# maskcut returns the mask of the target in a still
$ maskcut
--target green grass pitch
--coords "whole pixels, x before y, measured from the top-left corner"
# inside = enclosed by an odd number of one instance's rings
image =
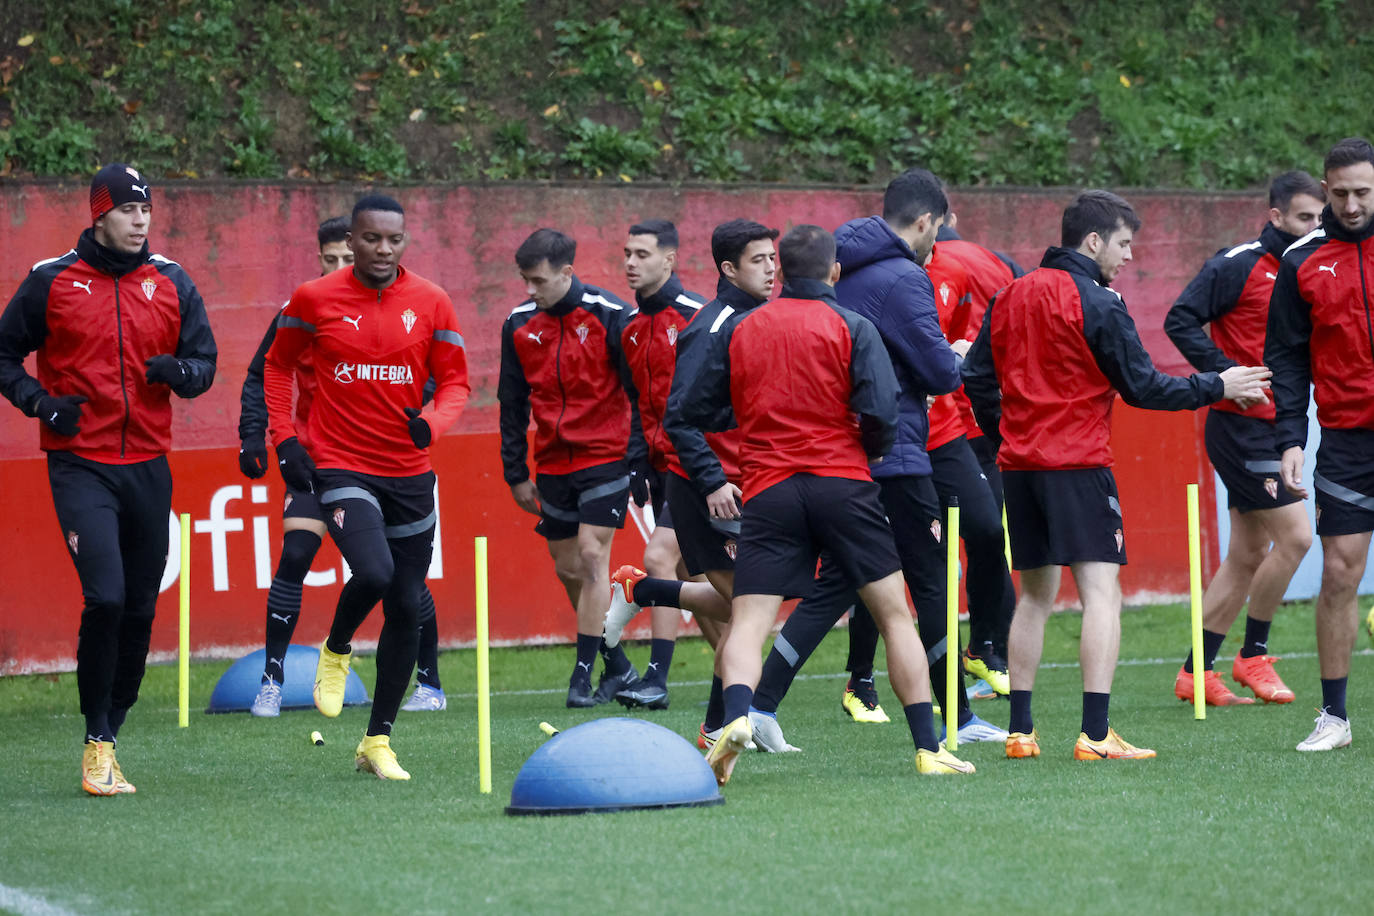
[[[1129,741],[1159,750],[1156,761],[1076,764],[1069,757],[1078,728],[1077,614],[1058,614],[1050,621],[1035,705],[1044,754],[1038,761],[1006,761],[998,744],[960,747],[980,770],[970,778],[922,779],[914,773],[911,743],[885,679],[878,685],[894,723],[856,726],[839,709],[846,635],[832,633],[780,709],[780,723],[801,754],[742,757],[720,807],[568,817],[508,817],[502,812],[519,765],[542,743],[541,719],[565,728],[621,709],[574,711],[562,707],[571,648],[501,649],[491,653],[494,793],[478,794],[474,652],[445,652],[440,665],[450,704],[446,713],[403,714],[393,744],[413,781],[392,785],[353,772],[352,753],[366,723],[366,710],[347,710],[335,721],[304,710],[269,720],[201,714],[225,661],[194,665],[191,728],[176,728],[176,666],[155,666],[121,736],[120,761],[139,791],[135,797],[90,798],[79,789],[80,736],[74,675],[0,678],[3,777],[0,781],[0,905],[20,912],[217,913],[668,913],[716,909],[742,913],[936,912],[1361,912],[1370,906],[1369,830],[1374,792],[1374,654],[1362,633],[1349,686],[1355,744],[1337,752],[1303,755],[1292,748],[1310,730],[1319,695],[1310,604],[1282,608],[1270,644],[1288,656],[1278,669],[1299,696],[1293,705],[1213,709],[1202,723],[1170,691],[1189,633],[1186,608],[1176,605],[1127,610],[1111,720]],[[678,644],[669,711],[638,713],[690,737],[701,721],[710,661],[704,642]],[[1006,704],[975,700],[975,712],[1005,726]],[[1226,675],[1242,631],[1238,623],[1217,666]],[[372,660],[354,665],[371,688]],[[642,668],[648,649],[633,644],[630,655]],[[318,728],[328,743],[312,747],[307,736]]]

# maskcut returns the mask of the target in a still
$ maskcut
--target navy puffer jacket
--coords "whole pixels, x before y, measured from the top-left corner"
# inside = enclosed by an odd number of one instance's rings
[[[909,246],[878,215],[849,221],[836,230],[837,257],[843,271],[835,288],[840,305],[868,318],[877,328],[887,348],[900,386],[898,430],[895,445],[886,457],[870,466],[874,477],[924,476],[932,473],[926,446],[928,427],[926,396],[948,393],[960,385],[960,362],[941,333],[932,283]]]

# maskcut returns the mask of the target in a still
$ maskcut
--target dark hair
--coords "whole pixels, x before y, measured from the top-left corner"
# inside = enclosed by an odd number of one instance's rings
[[[721,263],[728,262],[738,264],[749,244],[759,240],[774,240],[779,236],[778,230],[769,228],[757,222],[744,219],[734,219],[717,225],[712,233],[711,242],[712,258],[719,272]]]
[[[556,269],[573,263],[576,252],[576,242],[570,237],[556,230],[548,228],[540,228],[535,231],[520,245],[515,254],[516,263],[521,270],[530,270],[535,268],[542,262],[547,261],[551,267]]]
[[[1323,168],[1325,174],[1332,170],[1364,162],[1374,164],[1374,148],[1368,140],[1360,137],[1344,138],[1333,146],[1325,158]]]
[[[938,178],[927,170],[913,167],[893,179],[886,187],[883,202],[883,219],[895,228],[902,229],[914,224],[922,215],[929,214],[934,218],[941,218],[949,211],[948,199]]]
[[[1308,195],[1320,201],[1324,201],[1324,192],[1319,182],[1307,172],[1300,170],[1292,170],[1275,177],[1270,185],[1268,199],[1270,207],[1286,212],[1294,196],[1301,195]]]
[[[629,228],[628,235],[650,235],[654,236],[659,247],[663,249],[675,249],[679,247],[679,237],[676,227],[672,222],[662,219],[650,219],[636,223]]]
[[[1066,248],[1077,248],[1089,234],[1096,233],[1105,239],[1123,225],[1130,228],[1132,232],[1140,230],[1141,221],[1129,203],[1119,196],[1106,190],[1095,189],[1081,192],[1064,211],[1061,224],[1061,245]]]
[[[779,242],[778,251],[779,268],[787,280],[807,279],[828,281],[836,258],[836,245],[833,235],[825,229],[814,225],[803,224],[791,228]]]
[[[317,232],[318,245],[322,248],[326,244],[344,241],[350,230],[350,222],[348,218],[341,216],[335,216],[320,223]]]
[[[399,202],[389,196],[378,194],[370,194],[362,197],[355,204],[351,214],[350,225],[355,222],[360,213],[376,211],[387,212],[393,212],[404,216],[404,211]]]

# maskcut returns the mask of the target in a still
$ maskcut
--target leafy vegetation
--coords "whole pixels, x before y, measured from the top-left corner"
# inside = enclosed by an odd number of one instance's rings
[[[1332,140],[1372,129],[1368,118],[1350,117],[1353,100],[1374,96],[1374,32],[1350,27],[1356,11],[1350,0],[1192,0],[1135,4],[957,0],[901,4],[885,0],[670,0],[646,5],[593,1],[465,0],[379,5],[350,0],[311,0],[293,4],[227,0],[49,0],[0,10],[0,175],[77,176],[118,155],[165,176],[415,180],[588,179],[870,183],[918,162],[958,185],[1105,185],[1243,188],[1291,166],[1313,167]]]

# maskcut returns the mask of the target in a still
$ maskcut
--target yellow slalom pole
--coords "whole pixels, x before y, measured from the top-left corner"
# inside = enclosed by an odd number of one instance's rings
[[[946,747],[952,751],[958,747],[959,708],[957,691],[959,687],[960,646],[958,619],[959,593],[959,508],[956,501],[952,501],[948,509],[948,525],[945,533],[947,548],[947,566],[946,583],[947,591],[946,692],[943,714],[946,726]]]
[[[190,655],[189,640],[190,614],[190,514],[182,513],[179,518],[180,524],[179,623],[179,696],[178,727],[185,728],[189,726],[189,659]]]
[[[477,679],[479,760],[479,787],[482,794],[492,793],[491,760],[489,660],[487,550],[487,537],[476,537],[474,541],[475,547]]]
[[[1187,484],[1189,572],[1191,607],[1191,628],[1195,719],[1201,720],[1206,718],[1202,613],[1202,603],[1198,484]]]
[[[1010,546],[1009,531],[1005,503],[1002,508],[1002,525],[1004,532],[1004,551],[1008,570],[1012,570],[1012,560]]]

